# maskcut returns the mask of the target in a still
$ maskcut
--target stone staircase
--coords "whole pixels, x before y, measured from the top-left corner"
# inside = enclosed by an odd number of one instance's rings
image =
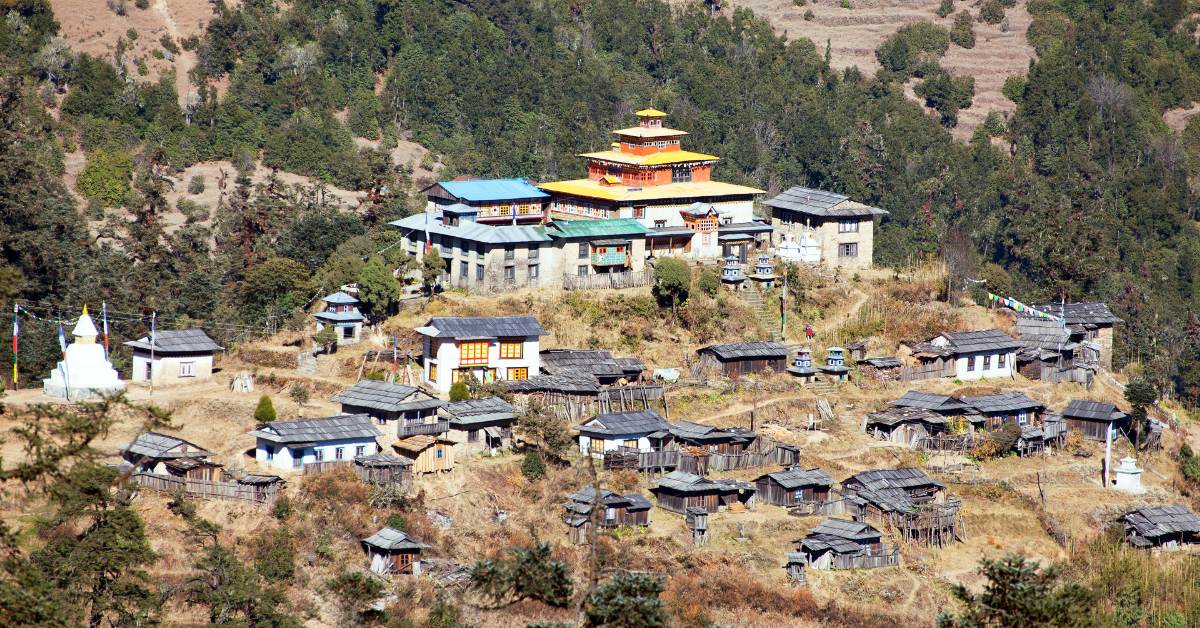
[[[819,396],[825,397],[834,396],[838,389],[837,384],[823,379],[818,379],[817,381],[802,385],[805,389],[810,391]]]
[[[763,300],[762,294],[756,287],[748,287],[740,292],[743,301],[754,311],[756,317],[769,334],[771,338],[779,340],[784,339],[780,333],[780,319],[778,313],[772,311]]]

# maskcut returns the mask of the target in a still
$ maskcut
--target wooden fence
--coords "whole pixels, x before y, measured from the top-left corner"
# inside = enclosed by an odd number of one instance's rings
[[[864,554],[855,556],[845,555],[834,555],[831,566],[832,569],[855,569],[874,568],[899,565],[899,545],[892,545],[889,551],[884,544],[880,551],[874,552],[868,551]]]
[[[277,501],[281,486],[277,483],[258,485],[241,483],[236,481],[220,482],[179,478],[174,476],[139,472],[135,472],[130,478],[138,486],[164,492],[172,492],[183,491],[186,496],[203,499],[223,499],[271,505]]]
[[[622,447],[617,450],[604,452],[603,469],[635,469],[640,471],[677,470],[704,476],[708,471],[728,471],[761,467],[775,464],[790,466],[798,463],[798,451],[795,447],[781,446],[766,437],[760,437],[758,450],[732,454],[712,453],[694,454],[674,447],[653,451],[639,451],[635,449]]]
[[[399,425],[397,428],[397,438],[403,438],[414,435],[441,434],[449,431],[449,420],[443,420],[432,423],[418,423],[406,425]]]
[[[653,274],[650,268],[640,271],[629,271],[614,273],[591,274],[586,276],[564,275],[563,280],[563,289],[570,290],[617,289],[648,286],[653,284]]]
[[[912,366],[902,366],[899,370],[899,381],[904,382],[908,382],[942,378],[955,376],[954,364],[954,360],[948,360],[942,363],[936,361]]]

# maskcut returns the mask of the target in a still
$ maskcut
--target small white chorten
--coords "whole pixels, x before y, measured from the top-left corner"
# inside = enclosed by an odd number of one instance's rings
[[[1120,460],[1120,465],[1115,469],[1116,475],[1116,481],[1115,488],[1128,493],[1140,494],[1145,492],[1141,480],[1142,469],[1138,468],[1135,459],[1131,457],[1125,457]]]
[[[106,358],[104,348],[96,342],[98,332],[84,305],[81,316],[72,332],[75,341],[66,348],[64,359],[59,362],[48,378],[43,380],[45,394],[52,397],[65,398],[73,401],[96,397],[102,394],[116,392],[125,388],[117,372]]]

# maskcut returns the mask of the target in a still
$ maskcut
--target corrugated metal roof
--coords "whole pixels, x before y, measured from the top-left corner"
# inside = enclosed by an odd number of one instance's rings
[[[333,397],[333,401],[357,407],[361,407],[388,412],[396,412],[401,410],[403,402],[415,400],[414,394],[419,391],[414,387],[380,381],[366,380],[361,380],[352,387]],[[419,397],[428,398],[423,392]]]
[[[406,217],[389,224],[407,232],[414,239],[424,240],[424,233],[427,229],[432,234],[458,238],[466,241],[490,244],[508,244],[550,242],[551,238],[546,235],[544,226],[487,225],[475,222],[465,222],[454,226],[443,224],[440,210]]]
[[[283,443],[320,442],[340,440],[373,439],[381,435],[368,414],[349,414],[324,418],[283,421],[273,421],[262,429],[250,432],[250,434],[272,442]]]
[[[183,330],[166,330],[156,331],[153,351],[165,354],[176,353],[206,353],[219,351],[224,349],[219,345],[201,329],[197,328]],[[124,342],[125,346],[147,351],[151,350],[149,335],[146,335],[135,341]]]
[[[648,231],[646,237],[650,238],[663,237],[693,237],[696,232],[685,226],[666,226],[668,227],[653,228]]]
[[[887,211],[852,201],[847,196],[827,191],[795,186],[764,202],[765,206],[823,217],[862,217],[887,214]]]
[[[724,224],[718,225],[718,234],[747,234],[773,232],[774,228],[769,224],[755,220],[757,221]]]
[[[895,406],[875,412],[866,414],[867,425],[879,425],[894,426],[907,423],[926,423],[932,425],[941,425],[946,423],[946,417],[924,407],[906,406]]]
[[[1138,509],[1123,515],[1121,520],[1136,530],[1139,535],[1151,538],[1183,532],[1200,533],[1200,519],[1187,507],[1183,505],[1165,505]]]
[[[850,482],[858,483],[868,489],[877,490],[881,489],[898,488],[904,489],[927,486],[935,486],[944,488],[943,484],[932,479],[919,469],[913,468],[900,468],[896,469],[880,469],[864,471],[854,475],[844,480],[843,484]]]
[[[603,350],[552,349],[540,351],[543,372],[554,375],[559,374],[567,375],[577,372],[589,373],[595,377],[620,378],[626,374],[626,370],[619,364],[609,351]]]
[[[670,199],[721,198],[734,196],[741,197],[763,193],[762,189],[716,181],[696,182],[685,182],[639,187],[632,187],[621,185],[605,185],[589,179],[574,180],[545,183],[539,186],[543,189],[556,193],[588,198],[628,202]]]
[[[327,304],[339,304],[343,305],[356,304],[360,302],[356,297],[350,295],[343,291],[339,291],[320,299]]]
[[[1071,400],[1062,412],[1062,416],[1068,418],[1079,418],[1106,421],[1116,421],[1124,419],[1126,415],[1113,404],[1104,402],[1088,400]]]
[[[509,179],[477,179],[457,181],[442,181],[437,184],[458,199],[475,202],[549,198],[549,195],[523,179],[517,178]]]
[[[631,218],[611,218],[599,220],[559,220],[555,221],[547,227],[547,234],[553,237],[562,238],[587,238],[621,236],[643,236],[648,230],[638,220]]]
[[[651,410],[602,414],[596,416],[577,427],[580,433],[618,436],[623,435],[648,434],[660,430],[669,430],[671,425],[655,412]]]
[[[998,329],[990,329],[961,332],[946,332],[940,335],[948,341],[948,345],[954,352],[959,354],[993,352],[1014,351],[1021,347],[1011,336]]]
[[[1043,404],[1032,399],[1022,392],[1016,391],[1007,391],[987,395],[971,396],[964,396],[961,400],[982,413],[999,413],[1044,408]]]
[[[155,432],[142,432],[122,450],[131,455],[160,459],[167,458],[204,457],[213,455],[212,452],[180,438]],[[179,446],[179,451],[169,451]]]
[[[475,317],[432,317],[424,328],[431,328],[437,331],[436,337],[468,339],[538,337],[547,334],[534,316]]]
[[[700,348],[697,353],[711,353],[720,360],[747,359],[787,358],[789,352],[786,346],[780,343],[772,341],[759,341],[757,342],[748,342],[712,345]]]
[[[330,311],[326,310],[312,314],[316,318],[336,323],[346,323],[363,321],[365,317],[356,309],[349,311]]]
[[[418,550],[430,547],[408,536],[405,532],[389,527],[385,527],[372,535],[362,540],[362,542],[370,546],[386,550]]]
[[[817,468],[810,469],[792,469],[766,474],[760,478],[765,477],[770,478],[787,490],[805,486],[832,486],[833,482],[832,478],[823,471]]]

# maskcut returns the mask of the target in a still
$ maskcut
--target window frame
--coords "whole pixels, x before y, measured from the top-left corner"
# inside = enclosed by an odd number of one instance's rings
[[[838,243],[838,258],[858,258],[858,242],[849,242],[847,243]]]
[[[484,340],[482,341],[460,341],[458,346],[459,350],[459,365],[486,365],[488,361],[490,345],[489,341]]]
[[[179,377],[196,377],[195,368],[196,361],[186,361],[184,362],[179,362]]]
[[[499,341],[499,355],[500,359],[523,359],[524,355],[524,339],[512,338],[506,338]]]
[[[520,381],[528,379],[528,367],[509,367],[506,373],[507,381]]]
[[[860,224],[858,220],[850,219],[843,219],[838,221],[838,233],[858,233],[860,230]]]

